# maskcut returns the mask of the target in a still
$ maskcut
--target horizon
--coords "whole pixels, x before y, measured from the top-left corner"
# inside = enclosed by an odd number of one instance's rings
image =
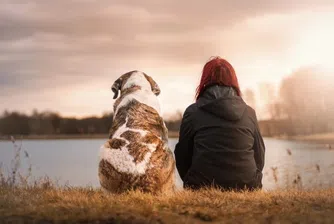
[[[178,112],[183,112],[188,105],[192,104],[203,66],[211,56],[220,56],[228,60],[236,70],[242,92],[252,90],[255,95],[255,106],[260,121],[268,118],[266,103],[277,96],[280,83],[284,78],[298,70],[312,67],[334,71],[331,59],[334,54],[334,33],[330,27],[334,22],[334,2],[322,1],[257,1],[255,5],[247,1],[239,1],[224,3],[216,1],[209,5],[205,1],[165,2],[154,2],[147,0],[139,2],[125,1],[102,1],[96,2],[88,0],[79,2],[75,0],[51,2],[36,0],[25,3],[19,0],[5,0],[0,3],[0,29],[4,31],[0,39],[0,100],[3,102],[0,111],[17,111],[29,114],[35,109],[42,111],[50,110],[67,117],[78,117],[100,116],[105,112],[111,112],[113,103],[111,85],[119,76],[131,70],[140,70],[153,77],[161,89],[160,101],[165,119]],[[332,83],[334,78],[327,78]]]

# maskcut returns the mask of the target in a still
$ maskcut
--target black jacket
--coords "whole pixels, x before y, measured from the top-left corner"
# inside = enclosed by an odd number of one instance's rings
[[[176,144],[175,153],[176,165],[181,178],[184,182],[184,186],[196,189],[205,186],[217,186],[224,189],[253,189],[262,187],[262,172],[264,165],[265,146],[259,130],[255,111],[250,107],[238,96],[233,88],[229,87],[214,85],[206,89],[197,102],[189,106],[184,113],[180,130],[179,142]]]

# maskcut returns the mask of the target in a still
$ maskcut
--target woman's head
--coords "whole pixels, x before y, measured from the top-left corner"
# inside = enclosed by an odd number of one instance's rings
[[[230,63],[224,59],[223,59],[219,57],[215,57],[206,63],[203,69],[201,80],[199,85],[196,90],[196,101],[205,89],[206,87],[217,84],[218,85],[233,87],[237,93],[238,96],[241,96],[241,93],[237,77],[235,73],[234,69]]]

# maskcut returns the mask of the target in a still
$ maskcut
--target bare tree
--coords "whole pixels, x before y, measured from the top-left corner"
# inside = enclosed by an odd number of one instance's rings
[[[282,104],[283,112],[290,119],[298,134],[309,134],[328,131],[328,122],[333,119],[333,113],[329,112],[329,108],[333,107],[334,104],[333,91],[329,84],[332,80],[325,74],[318,70],[306,68],[304,69],[300,69],[289,76],[282,81],[280,89],[280,97]]]
[[[275,101],[271,103],[268,105],[268,109],[271,119],[276,120],[284,119],[284,111],[282,103],[277,100],[275,100]]]
[[[243,94],[243,98],[247,104],[253,108],[255,111],[256,109],[256,98],[254,93],[253,90],[249,89],[246,89]]]

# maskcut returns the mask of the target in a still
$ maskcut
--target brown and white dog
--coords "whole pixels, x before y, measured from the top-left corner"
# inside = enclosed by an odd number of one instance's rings
[[[158,193],[168,193],[174,191],[175,179],[175,164],[172,152],[168,146],[168,131],[160,114],[160,105],[157,97],[160,93],[160,88],[152,78],[144,73],[139,71],[131,71],[123,75],[115,81],[112,87],[114,94],[114,100],[118,97],[119,90],[121,94],[114,104],[114,118],[110,133],[109,140],[101,147],[99,167],[99,177],[102,188],[108,192],[119,193],[132,189],[138,189],[145,192]]]

